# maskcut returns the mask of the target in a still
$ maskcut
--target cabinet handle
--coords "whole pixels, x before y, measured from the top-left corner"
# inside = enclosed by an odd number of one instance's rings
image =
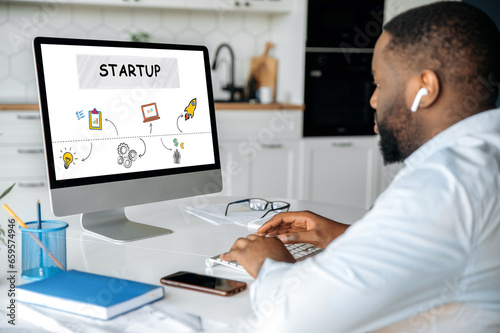
[[[19,182],[18,185],[19,187],[26,188],[43,187],[45,186],[45,183],[43,182]]]
[[[352,147],[353,145],[353,143],[351,142],[334,142],[333,144],[332,142],[332,147]]]
[[[28,115],[24,115],[18,114],[17,117],[18,120],[34,120],[38,119],[38,120],[40,119],[40,115],[32,115],[34,114]]]
[[[261,144],[261,147],[264,149],[279,149],[283,148],[283,144],[279,144],[280,143],[276,144]]]
[[[20,154],[40,154],[44,152],[43,148],[29,148],[25,149],[21,148],[18,148],[17,151]]]

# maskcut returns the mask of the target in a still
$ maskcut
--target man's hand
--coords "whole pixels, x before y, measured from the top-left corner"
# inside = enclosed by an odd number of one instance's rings
[[[250,275],[256,278],[266,258],[270,258],[276,261],[295,263],[295,259],[285,247],[281,241],[274,237],[262,237],[254,235],[249,235],[245,238],[239,238],[233,245],[229,252],[221,255],[221,259],[228,261],[237,260],[247,271]]]
[[[292,212],[280,213],[274,216],[259,228],[255,234],[261,236],[278,236],[281,241],[286,244],[291,243],[309,243],[321,248],[326,248],[330,242],[342,234],[349,226],[326,218],[308,211]]]

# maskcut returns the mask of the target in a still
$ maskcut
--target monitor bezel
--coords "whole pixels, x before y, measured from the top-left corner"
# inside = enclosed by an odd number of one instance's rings
[[[208,49],[202,45],[169,44],[159,43],[149,43],[121,41],[86,39],[60,38],[58,37],[36,37],[33,41],[33,47],[38,84],[39,104],[42,121],[48,178],[50,189],[57,189],[124,181],[150,178],[207,171],[220,170],[221,166],[215,115],[215,111]],[[78,46],[114,47],[123,48],[159,49],[174,50],[202,51],[204,60],[206,82],[214,153],[214,163],[204,165],[180,167],[168,169],[155,170],[106,175],[73,179],[57,180],[55,172],[54,156],[49,118],[49,113],[43,64],[42,44]]]

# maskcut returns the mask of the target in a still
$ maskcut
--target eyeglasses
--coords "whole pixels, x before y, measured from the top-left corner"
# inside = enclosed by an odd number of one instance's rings
[[[249,208],[253,210],[259,211],[263,211],[269,209],[261,218],[264,218],[268,213],[272,211],[278,212],[286,212],[290,209],[290,204],[286,202],[280,201],[273,201],[271,202],[263,199],[257,198],[248,198],[250,199],[245,199],[229,203],[226,208],[225,215],[227,217],[228,210],[230,205],[235,204],[249,202]]]

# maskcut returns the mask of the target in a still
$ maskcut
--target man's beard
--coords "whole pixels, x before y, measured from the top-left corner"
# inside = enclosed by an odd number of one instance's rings
[[[383,158],[384,164],[385,165],[402,162],[406,157],[400,152],[398,141],[394,133],[394,131],[381,124],[378,124],[378,129],[380,137],[379,143],[379,147]]]
[[[384,121],[380,122],[377,121],[378,131],[380,136],[379,147],[384,161],[384,165],[395,163],[402,162],[418,148],[420,141],[419,124],[413,116],[411,111],[405,107],[403,99],[395,97],[393,104],[383,109],[384,117]],[[404,96],[401,93],[396,96]]]

